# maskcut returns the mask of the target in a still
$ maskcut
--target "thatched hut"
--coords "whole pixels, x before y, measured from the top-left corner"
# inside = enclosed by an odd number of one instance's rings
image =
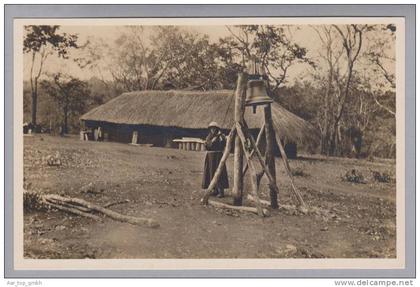
[[[106,140],[130,143],[133,139],[133,133],[136,138],[136,142],[140,144],[151,144],[164,147],[175,147],[173,140],[184,137],[205,138],[209,121],[217,121],[226,133],[233,125],[234,107],[234,91],[230,90],[208,91],[145,91],[124,93],[108,102],[89,111],[80,118],[83,126],[89,129],[96,129],[100,126]],[[296,143],[313,141],[316,136],[316,132],[312,126],[304,120],[285,109],[277,103],[272,103],[272,110],[273,123],[275,130],[285,142],[290,155],[296,154]],[[258,107],[256,115],[252,113],[252,109],[246,108],[245,117],[249,127],[254,134],[258,132],[264,121],[263,109]]]

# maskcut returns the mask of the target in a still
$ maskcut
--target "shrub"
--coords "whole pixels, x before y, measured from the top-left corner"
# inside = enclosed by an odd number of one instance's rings
[[[381,172],[376,171],[372,171],[372,175],[374,180],[378,182],[387,183],[391,182],[392,177],[386,172],[381,173]]]
[[[361,184],[365,184],[366,183],[363,175],[361,172],[355,169],[353,169],[348,171],[347,171],[343,177],[342,178],[344,181]]]
[[[305,170],[301,167],[297,167],[293,169],[292,168],[291,172],[293,176],[298,176],[305,177],[309,175],[303,171]]]

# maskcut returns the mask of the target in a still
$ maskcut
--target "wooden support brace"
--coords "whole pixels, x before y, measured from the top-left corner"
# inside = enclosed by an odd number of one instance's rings
[[[293,194],[299,206],[306,207],[306,205],[300,193],[296,187],[294,183],[293,176],[291,172],[286,153],[285,152],[282,144],[279,135],[276,134],[276,140],[279,147],[282,159],[283,162],[286,170],[286,172],[291,182]]]
[[[234,210],[241,211],[250,212],[255,214],[259,214],[258,211],[258,209],[254,207],[242,206],[236,206],[227,204],[217,201],[213,200],[209,200],[208,203],[208,204],[217,208]],[[265,216],[269,216],[270,214],[268,210],[264,208],[262,209],[264,217]]]
[[[237,133],[241,140],[242,145],[246,159],[247,159],[247,163],[250,167],[253,173],[252,176],[251,180],[252,186],[252,191],[256,199],[256,205],[258,212],[259,216],[264,216],[263,210],[261,205],[259,201],[258,188],[257,177],[257,173],[253,162],[252,161],[251,157],[250,152],[247,148],[248,148],[246,145],[247,139],[242,129],[241,123],[237,123]]]
[[[260,130],[257,137],[256,143],[257,147],[259,145],[265,130],[265,125],[264,123]],[[248,163],[247,162],[243,170],[243,174],[245,174],[247,172],[249,165],[248,167]],[[254,156],[255,150],[252,150],[250,155],[252,158],[253,154]]]
[[[251,147],[255,150],[258,160],[266,175],[269,181],[270,188],[271,188],[277,193],[279,193],[279,191],[276,183],[268,168],[265,163],[263,158],[257,146],[256,145],[255,141],[252,136],[253,135],[247,135],[251,143]],[[247,131],[247,127],[245,125],[245,129],[243,129],[241,125],[239,123],[237,126],[238,132],[238,136],[239,134],[239,129],[240,129],[242,134],[244,134],[244,130],[246,131]]]

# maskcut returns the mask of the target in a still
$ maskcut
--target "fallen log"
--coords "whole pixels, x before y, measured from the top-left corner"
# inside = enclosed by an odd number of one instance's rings
[[[117,201],[108,203],[104,205],[104,208],[107,208],[112,206],[121,204],[128,203],[131,201],[127,199],[119,201]]]
[[[78,209],[60,205],[58,204],[53,203],[49,203],[50,206],[56,209],[70,213],[81,216],[93,219],[97,221],[102,221],[102,219],[98,216],[85,212],[81,211]]]
[[[92,211],[91,210],[82,206],[69,204],[70,203],[65,203],[60,201],[48,198],[45,199],[48,203],[58,205],[69,208],[76,209],[82,212],[88,213]]]
[[[218,201],[208,199],[208,204],[214,207],[223,209],[227,209],[245,212],[250,212],[258,215],[258,211],[257,208],[253,207],[243,206],[236,206],[223,203]],[[262,210],[264,216],[269,216],[270,214],[268,210],[263,208]]]
[[[26,208],[30,207],[34,208],[45,207],[52,207],[57,209],[97,220],[102,220],[99,216],[91,214],[93,212],[99,213],[118,221],[125,222],[135,225],[147,226],[152,228],[159,227],[159,223],[153,219],[136,217],[124,215],[103,207],[78,198],[69,198],[54,194],[41,194],[33,192],[24,191],[24,205]]]
[[[51,195],[47,195],[47,198],[53,198],[57,200],[60,200],[64,202],[71,203],[85,207],[89,209],[103,214],[113,219],[118,221],[125,222],[136,225],[145,225],[151,227],[157,227],[160,225],[156,221],[152,219],[135,217],[123,215],[109,209],[94,204],[81,199],[75,198],[68,198],[57,195],[49,194]]]

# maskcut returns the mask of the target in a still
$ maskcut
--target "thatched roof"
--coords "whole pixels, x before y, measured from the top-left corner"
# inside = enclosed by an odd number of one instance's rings
[[[172,91],[146,91],[125,93],[100,106],[93,109],[82,116],[80,120],[89,121],[99,121],[119,124],[148,125],[194,129],[206,129],[209,121],[217,121],[223,129],[229,129],[233,126],[234,108],[234,91],[230,90],[206,91]],[[285,109],[277,103],[272,103],[272,114],[274,126],[277,133],[287,140],[299,142],[314,140],[317,136],[317,132],[309,123]],[[250,128],[260,128],[264,121],[263,108],[257,108],[257,113],[253,114],[251,108],[246,108],[245,118]]]

